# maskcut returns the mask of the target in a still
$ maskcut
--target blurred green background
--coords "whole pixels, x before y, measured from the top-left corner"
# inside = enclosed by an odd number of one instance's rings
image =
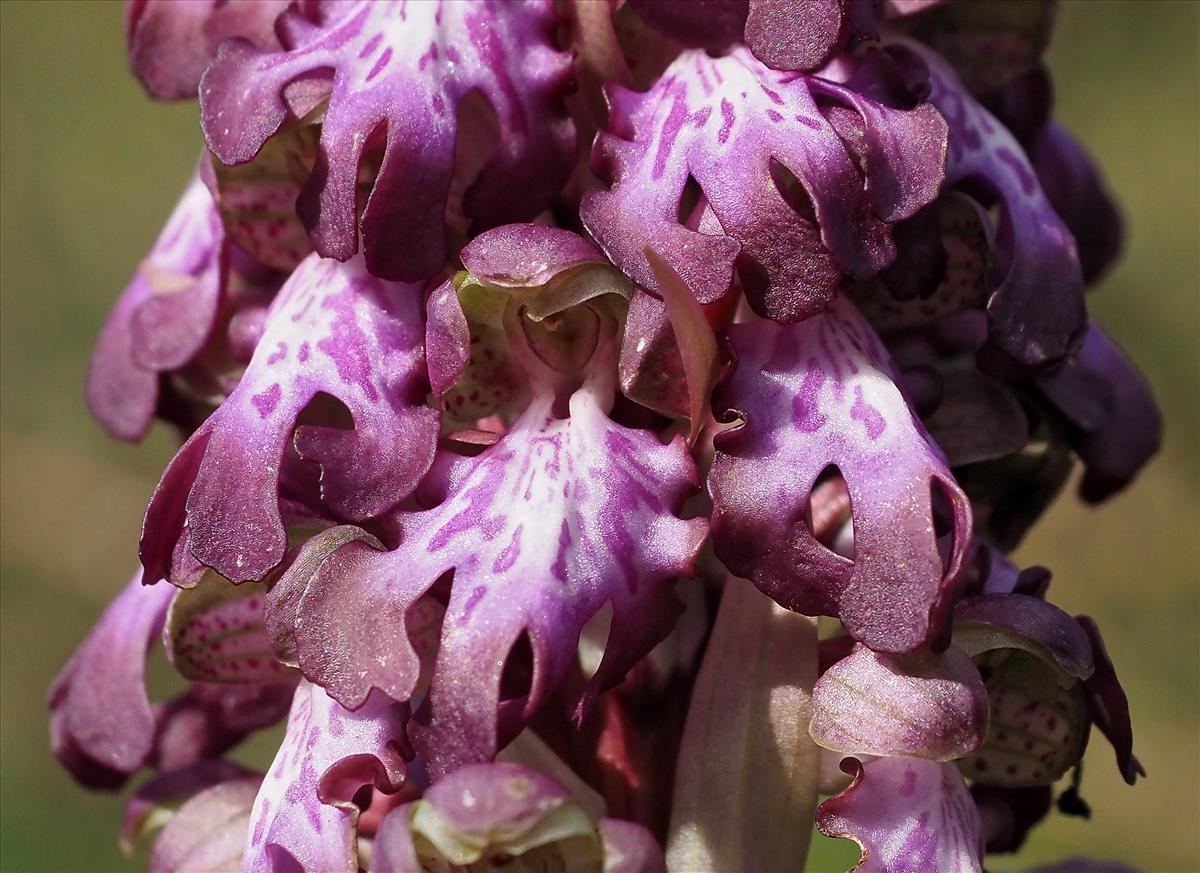
[[[188,176],[201,145],[195,104],[153,105],[126,70],[119,4],[111,2],[0,2],[0,363],[2,367],[2,499],[0,603],[0,870],[137,870],[143,861],[123,858],[115,844],[122,799],[76,789],[48,752],[44,699],[50,680],[135,565],[138,530],[145,502],[171,450],[169,435],[158,428],[139,449],[110,442],[88,416],[81,398],[84,371],[101,319],[150,245]],[[1087,611],[1099,620],[1133,703],[1138,754],[1150,775],[1134,789],[1121,783],[1106,743],[1096,741],[1088,752],[1084,794],[1095,810],[1091,823],[1059,817],[1035,833],[1020,856],[993,864],[1004,871],[1074,853],[1121,859],[1148,871],[1200,871],[1200,617],[1198,356],[1200,321],[1200,93],[1200,6],[1186,2],[1065,2],[1050,60],[1056,79],[1059,117],[1095,152],[1124,208],[1130,229],[1126,258],[1092,295],[1092,310],[1139,362],[1157,391],[1169,425],[1164,451],[1130,492],[1095,511],[1066,495],[1022,549],[1020,558],[1055,568],[1054,599],[1071,612]],[[819,870],[848,857],[843,845],[822,839],[812,859]]]

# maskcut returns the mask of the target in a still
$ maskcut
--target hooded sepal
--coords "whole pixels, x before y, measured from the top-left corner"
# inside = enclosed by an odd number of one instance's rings
[[[998,199],[1001,212],[987,312],[988,334],[979,362],[996,375],[1006,378],[1025,375],[1055,365],[1080,345],[1086,328],[1082,272],[1074,239],[1041,188],[1035,172],[1019,143],[996,118],[972,98],[947,64],[929,50],[911,41],[892,41],[887,50],[903,63],[924,64],[928,70],[929,98],[949,124],[949,151],[946,176],[946,186],[965,184],[979,186]]]

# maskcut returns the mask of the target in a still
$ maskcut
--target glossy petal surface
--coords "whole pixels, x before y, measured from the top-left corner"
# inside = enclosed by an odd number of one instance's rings
[[[500,128],[500,145],[464,195],[464,211],[483,227],[531,217],[549,201],[569,173],[575,134],[561,101],[569,80],[569,60],[553,47],[554,8],[549,2],[503,4],[364,2],[318,5],[310,19],[294,8],[285,17],[289,39],[283,52],[261,52],[244,42],[226,43],[206,72],[200,88],[203,124],[211,150],[226,165],[249,162],[289,116],[289,90],[295,81],[328,82],[328,98],[316,163],[296,206],[319,254],[344,261],[357,251],[360,227],[368,268],[374,275],[411,281],[426,278],[441,269],[446,259],[443,219],[454,170],[458,107],[470,91],[480,91],[494,111]],[[385,138],[372,192],[359,218],[356,189],[365,146],[378,129]]]
[[[717,452],[708,483],[715,503],[713,536],[717,555],[734,573],[749,578],[782,605],[809,614],[838,616],[855,638],[880,651],[907,652],[932,639],[944,622],[970,536],[971,520],[968,502],[895,383],[897,373],[877,337],[849,302],[840,298],[828,312],[795,325],[780,326],[764,322],[734,326],[729,332],[739,361],[733,377],[718,389],[715,408],[734,411],[746,423],[715,438]],[[817,476],[834,464],[846,481],[852,504],[854,559],[836,554],[816,539],[804,520]],[[944,568],[934,527],[931,489],[939,490],[951,504],[954,540]]]

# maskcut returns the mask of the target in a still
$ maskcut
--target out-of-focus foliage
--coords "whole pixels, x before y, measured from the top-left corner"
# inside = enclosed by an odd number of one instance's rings
[[[201,143],[194,105],[152,105],[126,70],[118,2],[0,2],[0,363],[2,367],[2,504],[0,590],[0,871],[141,869],[144,860],[123,858],[113,840],[122,807],[107,796],[77,791],[49,754],[43,696],[58,668],[136,563],[137,530],[148,495],[170,452],[170,435],[157,429],[144,452],[108,441],[88,416],[82,400],[83,373],[101,320],[160,227],[187,178]],[[1200,869],[1200,850],[1194,828],[1161,825],[1200,821],[1200,572],[1196,534],[1200,527],[1200,409],[1196,403],[1200,315],[1200,133],[1200,17],[1192,3],[1065,0],[1051,56],[1061,118],[1093,151],[1125,209],[1130,239],[1125,257],[1093,294],[1092,310],[1146,371],[1168,419],[1166,448],[1133,490],[1095,511],[1065,496],[1022,548],[1019,558],[1055,568],[1054,599],[1070,611],[1088,611],[1099,619],[1133,704],[1138,751],[1151,777],[1133,789],[1123,785],[1102,742],[1089,749],[1083,793],[1096,810],[1092,825],[1060,817],[1036,832],[1018,858],[994,866],[1004,870],[1074,853],[1125,860],[1150,871]],[[814,871],[845,867],[854,849],[819,837],[809,861]]]

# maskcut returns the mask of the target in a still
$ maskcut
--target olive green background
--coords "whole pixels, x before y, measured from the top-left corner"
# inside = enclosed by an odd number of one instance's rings
[[[135,565],[138,530],[146,499],[172,449],[167,433],[158,428],[139,449],[110,442],[89,418],[81,398],[84,370],[101,320],[154,238],[189,174],[201,145],[195,104],[152,104],[126,70],[118,3],[10,2],[0,2],[0,128],[2,139],[0,360],[2,364],[2,581],[0,585],[0,870],[138,870],[145,859],[125,859],[114,845],[123,798],[78,790],[48,752],[44,697],[54,674]],[[1198,368],[1200,100],[1200,7],[1192,3],[1104,2],[1065,2],[1050,62],[1056,77],[1059,116],[1097,155],[1130,220],[1127,256],[1091,297],[1094,312],[1142,365],[1157,391],[1168,421],[1166,448],[1131,491],[1095,511],[1066,495],[1021,550],[1021,559],[1054,567],[1053,598],[1071,612],[1091,612],[1101,623],[1133,704],[1138,752],[1150,774],[1136,789],[1123,786],[1104,741],[1091,744],[1083,793],[1095,809],[1091,823],[1058,817],[1035,833],[1020,857],[995,860],[993,870],[1012,870],[1065,855],[1086,854],[1124,860],[1149,871],[1200,871],[1200,772],[1198,606]],[[813,869],[832,869],[855,855],[847,844],[821,839],[814,848]]]

